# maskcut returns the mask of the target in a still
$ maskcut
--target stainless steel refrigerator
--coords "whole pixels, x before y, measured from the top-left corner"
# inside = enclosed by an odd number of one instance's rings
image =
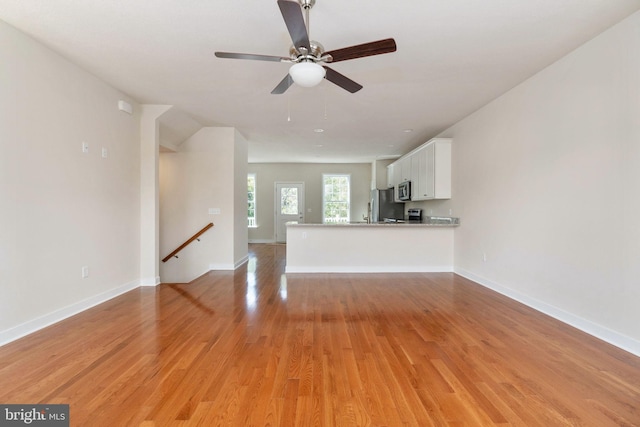
[[[388,188],[390,189],[371,190],[370,207],[370,214],[369,218],[372,223],[379,222],[386,220],[404,220],[404,203],[398,203],[394,201],[394,188]]]

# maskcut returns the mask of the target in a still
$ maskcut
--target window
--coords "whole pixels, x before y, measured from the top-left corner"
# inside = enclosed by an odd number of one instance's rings
[[[350,221],[350,175],[345,175],[323,174],[323,223],[346,223]]]
[[[281,190],[280,199],[281,215],[298,215],[298,189],[295,187],[282,187]]]
[[[253,228],[257,227],[256,218],[256,174],[248,174],[248,226]]]

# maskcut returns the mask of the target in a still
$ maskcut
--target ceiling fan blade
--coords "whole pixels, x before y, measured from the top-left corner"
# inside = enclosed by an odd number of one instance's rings
[[[351,93],[354,93],[358,91],[363,88],[363,86],[350,79],[334,70],[324,65],[326,72],[325,78],[335,84],[341,87]]]
[[[392,37],[388,39],[366,43],[326,52],[322,55],[331,55],[332,59],[330,62],[335,62],[353,59],[382,54],[394,52],[397,49],[395,41]]]
[[[278,0],[277,2],[292,40],[294,45],[296,48],[303,47],[310,51],[311,49],[307,29],[301,7],[297,0]]]
[[[288,73],[283,80],[272,90],[271,94],[282,94],[293,84],[293,80]]]
[[[250,60],[270,61],[275,62],[291,62],[291,59],[286,57],[271,56],[267,55],[251,54],[238,53],[226,52],[215,52],[215,56],[219,58],[239,59]]]

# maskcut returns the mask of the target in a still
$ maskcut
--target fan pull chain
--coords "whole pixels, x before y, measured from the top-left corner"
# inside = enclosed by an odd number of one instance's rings
[[[290,122],[291,122],[291,117],[290,100],[291,98],[289,92],[287,95],[287,100],[288,114],[287,121]]]

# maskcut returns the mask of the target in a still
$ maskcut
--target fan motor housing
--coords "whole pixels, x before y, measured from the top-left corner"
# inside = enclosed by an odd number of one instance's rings
[[[299,51],[295,46],[291,45],[289,52],[292,59],[298,61],[307,59],[316,60],[321,57],[325,50],[322,44],[316,41],[311,40],[310,43],[311,50],[306,54]]]

